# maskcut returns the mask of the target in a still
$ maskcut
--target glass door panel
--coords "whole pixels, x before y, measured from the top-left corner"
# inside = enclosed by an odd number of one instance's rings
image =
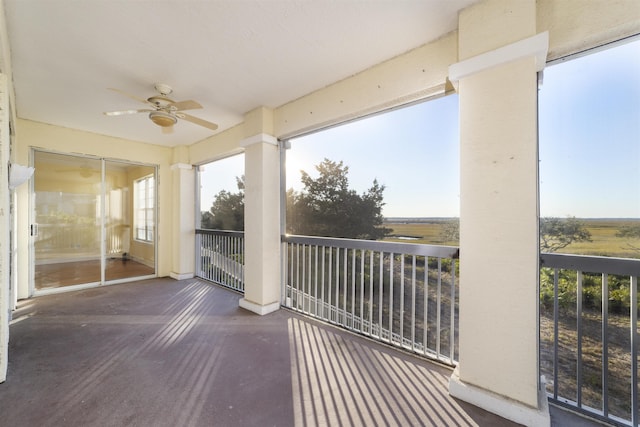
[[[106,241],[105,278],[107,282],[135,277],[155,275],[155,167],[136,165],[123,162],[105,161],[105,237]]]
[[[35,256],[34,285],[36,290],[42,290],[101,281],[101,194],[102,168],[100,160],[82,157],[40,152],[34,152],[34,167],[35,223],[33,228]]]

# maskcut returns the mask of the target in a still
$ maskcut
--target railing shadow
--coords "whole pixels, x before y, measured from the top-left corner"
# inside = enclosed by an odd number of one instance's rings
[[[299,318],[291,318],[288,322],[291,359],[295,425],[315,426],[320,425],[394,425],[465,426],[492,425],[511,425],[508,421],[497,418],[488,420],[489,413],[460,403],[448,395],[448,381],[451,374],[450,369],[433,364],[352,335]]]

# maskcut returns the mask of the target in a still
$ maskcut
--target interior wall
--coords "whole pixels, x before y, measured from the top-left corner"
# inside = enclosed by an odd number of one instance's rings
[[[158,183],[166,182],[168,185],[158,185],[158,201],[157,236],[162,236],[162,244],[158,244],[158,276],[166,276],[170,273],[171,259],[171,220],[172,216],[171,177],[170,165],[172,154],[171,148],[122,139],[25,120],[19,119],[16,126],[16,142],[13,152],[13,161],[26,165],[31,163],[30,152],[34,148],[63,153],[75,153],[111,159],[158,165]],[[26,298],[30,296],[29,283],[29,230],[30,220],[29,189],[27,184],[18,188],[16,200],[17,223],[16,238],[19,242],[16,265],[18,298]],[[137,248],[145,259],[150,256],[144,253],[148,248]],[[116,153],[126,153],[127,158],[118,158]]]

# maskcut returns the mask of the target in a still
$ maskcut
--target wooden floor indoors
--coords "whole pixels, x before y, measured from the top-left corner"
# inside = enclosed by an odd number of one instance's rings
[[[55,263],[36,265],[35,272],[34,285],[37,290],[77,285],[81,284],[99,282],[100,280],[100,260],[92,260],[90,261],[80,261]],[[105,275],[106,281],[145,276],[154,275],[154,268],[130,259],[115,258],[106,260],[106,264]]]

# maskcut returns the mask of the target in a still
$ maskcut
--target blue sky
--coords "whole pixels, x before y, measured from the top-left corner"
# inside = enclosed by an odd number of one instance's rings
[[[640,39],[636,41],[547,67],[544,72],[544,82],[539,94],[540,164],[540,198],[541,216],[609,217],[640,218]]]
[[[540,202],[542,216],[611,217],[640,217],[640,40],[590,55],[547,66],[544,72],[544,82],[539,94],[540,116]],[[348,164],[351,187],[362,193],[370,187],[374,179],[386,186],[383,214],[388,217],[453,217],[459,215],[459,147],[457,94],[444,97],[387,112],[291,140],[292,147],[287,153],[287,188],[301,189],[300,169],[315,176],[314,166],[326,158]],[[214,197],[222,188],[236,191],[235,178],[243,173],[244,158],[240,155],[207,165],[203,174],[201,207],[203,211],[210,207]]]

